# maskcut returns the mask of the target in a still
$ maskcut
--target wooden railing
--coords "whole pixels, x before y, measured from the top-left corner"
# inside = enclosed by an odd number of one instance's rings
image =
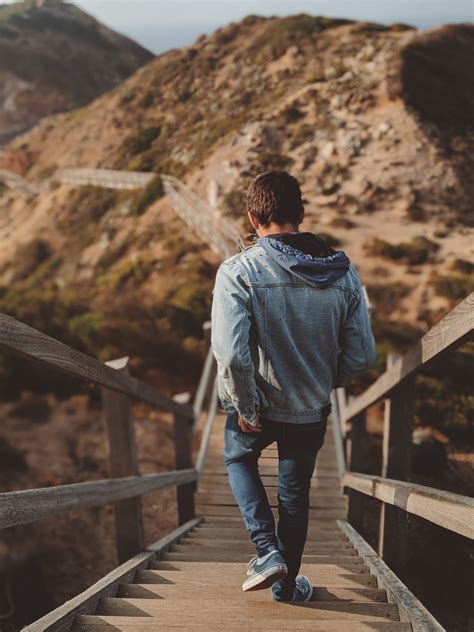
[[[185,524],[195,517],[194,494],[208,441],[208,437],[217,405],[214,359],[209,349],[194,406],[188,405],[189,394],[181,394],[172,399],[165,396],[149,385],[129,375],[128,358],[123,358],[104,364],[4,314],[0,314],[0,349],[43,364],[100,386],[103,393],[103,402],[109,442],[109,479],[38,489],[0,493],[0,529],[26,523],[56,514],[111,503],[115,504],[117,550],[119,564],[144,550],[143,524],[141,496],[171,486],[177,486],[177,504],[179,525]],[[175,470],[171,472],[140,475],[135,440],[131,406],[131,399],[144,401],[160,409],[172,412],[174,416]],[[209,410],[197,465],[193,466],[192,450],[193,432],[205,405]],[[210,344],[210,329],[207,323],[204,329],[207,343]]]
[[[387,370],[361,395],[346,402],[344,389],[338,389],[332,398],[336,430],[335,435],[338,446],[341,480],[342,485],[348,489],[349,495],[348,520],[359,532],[362,527],[364,511],[364,497],[369,496],[383,501],[379,529],[379,555],[393,568],[397,569],[405,564],[407,556],[407,513],[418,515],[433,523],[470,538],[474,538],[474,499],[456,494],[410,483],[411,446],[415,403],[415,375],[430,363],[474,337],[474,293],[472,293],[432,328],[403,356],[390,355],[387,361]],[[384,433],[381,477],[363,474],[366,456],[366,408],[384,400]]]

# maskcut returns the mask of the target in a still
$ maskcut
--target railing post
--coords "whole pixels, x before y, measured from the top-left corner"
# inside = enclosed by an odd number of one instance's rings
[[[366,444],[366,412],[364,411],[352,418],[350,434],[350,443],[349,470],[355,472],[362,472],[364,467],[366,452],[365,448]],[[363,494],[351,489],[349,490],[348,513],[348,522],[353,525],[356,530],[361,531],[363,524],[364,498]]]
[[[111,478],[117,478],[138,475],[139,471],[130,400],[128,396],[103,387],[102,391],[109,444],[109,469]],[[137,497],[115,503],[115,514],[117,549],[118,563],[123,563],[138,553],[144,550],[144,537],[141,498]],[[129,358],[126,357],[105,363],[110,367],[128,374],[128,366]]]
[[[415,403],[415,377],[411,376],[403,381],[392,390],[389,399],[385,399],[382,469],[381,476],[402,481],[410,480],[412,434]],[[382,503],[379,530],[379,554],[393,570],[400,570],[406,565],[408,557],[408,514],[400,508]],[[391,368],[400,356],[390,353],[387,357],[387,369]]]
[[[207,411],[209,408],[212,396],[214,382],[217,369],[215,359],[213,359],[212,369],[210,373],[209,379],[207,385],[204,400],[204,406]],[[206,348],[209,348],[211,345],[211,321],[206,321],[203,325],[204,336],[206,344]]]
[[[193,430],[194,418],[174,412],[175,465],[176,469],[187,469],[193,467],[192,458],[192,452]],[[195,517],[195,508],[194,495],[196,488],[196,481],[177,486],[177,495],[178,523],[181,525]],[[190,393],[181,393],[172,398],[179,403],[188,403],[190,399]]]

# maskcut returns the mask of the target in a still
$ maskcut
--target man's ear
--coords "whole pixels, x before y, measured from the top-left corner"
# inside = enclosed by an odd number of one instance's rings
[[[257,229],[259,225],[258,220],[248,211],[247,213],[249,220],[251,224],[254,229]]]

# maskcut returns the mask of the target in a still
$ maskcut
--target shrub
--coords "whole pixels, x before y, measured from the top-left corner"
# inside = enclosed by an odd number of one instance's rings
[[[304,143],[310,141],[314,138],[315,129],[314,126],[307,124],[303,124],[297,128],[291,138],[290,143],[290,149],[294,149]]]
[[[42,239],[38,238],[29,242],[19,249],[15,258],[18,263],[15,276],[15,280],[21,280],[27,278],[45,262],[51,257],[51,251],[48,242]]]
[[[474,274],[474,263],[470,261],[462,259],[457,259],[453,262],[452,267],[453,269],[464,274]]]
[[[268,151],[260,151],[256,157],[256,161],[259,165],[262,171],[265,171],[275,169],[286,169],[290,167],[294,162],[292,158],[288,156],[283,155],[276,152]]]
[[[330,226],[337,228],[349,229],[354,227],[355,223],[349,219],[345,217],[341,216],[336,216],[338,217],[333,218],[330,223]]]
[[[437,276],[432,281],[432,285],[436,294],[436,295],[445,297],[454,300],[462,300],[468,296],[474,289],[474,281],[472,276]]]
[[[154,202],[165,195],[162,178],[158,175],[145,187],[142,193],[135,202],[132,209],[135,215],[140,215]]]
[[[439,244],[436,243],[423,236],[416,236],[409,242],[402,242],[398,244],[392,244],[379,238],[374,238],[367,248],[369,254],[380,256],[397,261],[404,261],[413,265],[425,263],[432,260],[434,255],[439,248]]]
[[[161,126],[154,126],[147,128],[141,130],[137,133],[127,137],[124,141],[123,146],[124,149],[128,154],[133,155],[139,154],[149,149],[154,141],[158,138],[161,132]]]
[[[10,410],[9,415],[15,417],[22,418],[41,423],[47,421],[51,413],[51,406],[47,398],[42,395],[37,395],[25,390],[22,394],[20,399]]]
[[[291,124],[296,122],[305,116],[303,112],[296,107],[292,106],[288,106],[281,112],[281,116],[286,124]]]
[[[235,217],[241,217],[245,213],[246,207],[246,192],[241,188],[239,189],[234,189],[226,193],[224,197],[224,211],[225,215],[229,215]]]

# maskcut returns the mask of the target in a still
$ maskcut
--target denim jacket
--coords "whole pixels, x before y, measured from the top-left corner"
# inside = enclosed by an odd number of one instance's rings
[[[258,238],[256,243],[227,259],[219,266],[213,291],[211,343],[217,363],[218,396],[223,409],[228,412],[236,412],[251,425],[256,425],[257,415],[276,421],[303,423],[322,421],[331,411],[330,394],[333,388],[347,384],[352,377],[370,367],[375,362],[375,343],[370,324],[370,318],[358,273],[343,251],[335,251],[313,233],[276,233]]]

